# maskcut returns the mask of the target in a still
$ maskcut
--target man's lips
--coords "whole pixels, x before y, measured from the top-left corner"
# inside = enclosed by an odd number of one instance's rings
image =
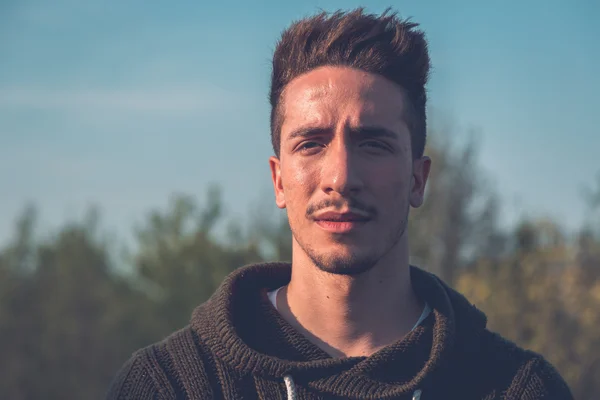
[[[318,226],[324,230],[333,233],[347,233],[356,229],[363,225],[370,220],[369,216],[363,213],[347,212],[337,212],[329,211],[327,212],[320,213],[314,217],[314,219]]]
[[[344,222],[365,222],[370,219],[369,215],[361,212],[340,212],[329,211],[320,213],[314,216],[314,220],[319,221]]]

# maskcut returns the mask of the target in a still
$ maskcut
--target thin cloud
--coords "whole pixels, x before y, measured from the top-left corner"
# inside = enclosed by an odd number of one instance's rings
[[[243,101],[243,94],[233,93],[218,89],[196,88],[136,89],[69,89],[8,88],[10,89],[0,89],[0,109],[37,109],[55,111],[123,111],[151,113],[193,113],[218,109],[230,105],[239,106]]]

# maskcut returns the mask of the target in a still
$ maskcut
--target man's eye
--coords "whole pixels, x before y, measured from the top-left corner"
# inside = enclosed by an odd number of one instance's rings
[[[310,150],[320,146],[320,144],[316,142],[304,142],[306,143],[302,143],[298,148],[298,150],[303,151]]]

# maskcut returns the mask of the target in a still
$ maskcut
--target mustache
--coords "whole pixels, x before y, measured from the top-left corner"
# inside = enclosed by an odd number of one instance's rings
[[[373,207],[363,203],[358,200],[354,198],[350,198],[346,199],[327,199],[317,203],[308,206],[306,212],[306,217],[309,218],[315,213],[323,209],[329,208],[333,208],[337,210],[343,209],[344,207],[356,209],[360,211],[364,212],[373,217],[377,215],[377,210]]]

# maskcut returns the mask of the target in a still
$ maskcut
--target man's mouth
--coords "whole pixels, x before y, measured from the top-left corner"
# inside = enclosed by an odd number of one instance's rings
[[[318,213],[314,218],[315,222],[323,229],[329,232],[336,233],[348,233],[360,227],[366,223],[371,219],[367,214],[360,212],[355,212],[351,211],[345,212],[340,212],[328,211],[326,212]]]
[[[349,210],[340,212],[336,211],[326,211],[317,213],[313,218],[316,220],[328,221],[337,222],[362,222],[366,221],[370,219],[370,215],[364,212],[360,211]]]

